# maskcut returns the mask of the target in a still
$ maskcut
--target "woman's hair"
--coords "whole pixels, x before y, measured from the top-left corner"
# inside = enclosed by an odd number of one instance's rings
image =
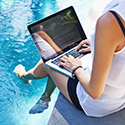
[[[35,25],[31,27],[31,32],[32,34],[37,32],[40,31],[44,31],[43,25],[39,24]]]

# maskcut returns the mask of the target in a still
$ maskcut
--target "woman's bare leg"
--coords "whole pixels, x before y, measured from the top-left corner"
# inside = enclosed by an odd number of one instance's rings
[[[44,96],[50,98],[50,97],[56,86],[55,85],[53,81],[50,76],[49,77],[48,75],[42,68],[43,61],[41,59],[34,68],[26,72],[24,67],[22,65],[18,65],[15,69],[14,71],[16,74],[18,76],[26,83],[28,84],[29,82],[27,81],[32,80],[40,79],[45,77],[48,76],[48,77],[47,85],[45,91],[42,96]],[[22,69],[23,67],[23,71]]]
[[[50,99],[51,101],[50,97],[56,86],[55,85],[52,79],[50,79],[52,78],[48,76],[48,79],[45,91],[44,92],[41,97],[36,103],[30,110],[29,113],[32,114],[40,113],[44,111],[44,110],[48,108],[49,104]]]
[[[33,68],[33,71],[32,71],[34,75],[38,76],[40,78],[44,78],[44,77],[48,76],[48,79],[46,88],[44,93],[43,94],[44,96],[47,92],[47,94],[49,98],[56,87],[55,83],[53,81],[50,76],[49,77],[47,72],[46,74],[46,71],[43,70],[42,65],[44,64],[42,60],[40,60],[37,65]]]
[[[34,69],[35,69],[33,73],[38,76],[42,78],[46,77],[44,76],[48,76],[51,78],[48,80],[53,81],[51,85],[53,84],[54,85],[53,83],[55,83],[55,84],[65,97],[72,103],[72,101],[70,99],[67,88],[67,84],[69,77],[67,77],[67,76],[60,73],[50,68],[44,64],[42,60],[40,60],[40,61],[36,66]],[[48,91],[50,90],[46,88],[47,92]],[[51,91],[50,92],[51,94]]]
[[[33,68],[33,72],[35,75],[40,77],[41,78],[45,78],[43,77],[49,76],[51,79],[50,78],[50,82],[51,80],[52,79],[55,84],[66,98],[72,103],[72,101],[71,101],[68,93],[67,86],[68,78],[70,77],[67,77],[67,76],[60,73],[52,69],[45,65],[43,61],[41,60],[40,60],[37,65]]]
[[[61,92],[68,100],[69,101],[72,103],[72,102],[69,96],[67,88],[67,84],[69,77],[67,77],[67,76],[60,73],[50,68],[43,63],[42,64],[41,66],[44,71],[45,72],[50,76],[55,84]]]
[[[46,88],[42,96],[47,95],[48,97],[49,99],[51,95],[56,87],[55,83],[53,81],[50,76],[48,76],[48,80],[47,83]]]
[[[15,67],[14,71],[15,73],[24,83],[29,84],[30,83],[29,80],[34,80],[43,78],[47,76],[48,74],[42,70],[44,69],[41,68],[41,66],[43,62],[41,59],[34,68],[26,72],[25,69],[25,67],[21,65],[21,64]]]
[[[14,72],[21,78],[23,75],[23,78],[28,80],[33,79],[37,79],[46,78],[44,77],[48,76],[48,80],[46,88],[40,100],[42,100],[42,104],[37,103],[39,102],[35,103],[38,105],[33,106],[33,107],[30,111],[30,113],[39,113],[44,111],[47,107],[45,107],[45,108],[41,105],[44,104],[47,106],[48,106],[48,102],[50,99],[50,97],[52,93],[55,88],[55,84],[56,85],[65,97],[72,103],[68,94],[67,87],[68,77],[48,67],[44,64],[42,60],[40,60],[35,67],[27,72],[21,73],[23,72]],[[40,106],[41,110],[38,109]]]

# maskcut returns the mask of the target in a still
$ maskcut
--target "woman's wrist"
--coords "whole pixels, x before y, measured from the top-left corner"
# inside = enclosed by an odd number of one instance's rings
[[[77,66],[77,67],[73,69],[72,74],[72,76],[76,75],[77,70],[82,69],[84,68],[81,66]]]
[[[74,74],[77,69],[80,68],[84,68],[81,66],[77,66],[77,67],[73,69],[72,73]]]

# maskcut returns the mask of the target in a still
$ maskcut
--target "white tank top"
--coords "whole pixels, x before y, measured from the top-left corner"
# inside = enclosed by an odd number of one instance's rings
[[[105,91],[103,95],[99,98],[96,100],[92,99],[85,91],[82,87],[80,83],[78,83],[77,90],[77,95],[81,105],[86,114],[89,116],[101,117],[120,110],[124,108],[125,108],[125,46],[123,49],[118,52],[114,53],[113,61],[111,67],[106,83]],[[123,19],[125,22],[125,8],[124,10],[125,4],[125,0],[112,0],[106,7],[104,10],[104,13],[109,12],[107,11],[112,10],[118,13]],[[92,56],[88,55],[91,60],[93,60],[94,50],[94,41],[95,33],[92,38],[91,44],[92,46]],[[90,60],[88,60],[88,61],[90,65],[87,67],[86,71],[90,74],[91,74],[91,71],[92,63],[90,64]],[[84,68],[84,63],[83,65]],[[84,60],[82,61],[84,62]]]

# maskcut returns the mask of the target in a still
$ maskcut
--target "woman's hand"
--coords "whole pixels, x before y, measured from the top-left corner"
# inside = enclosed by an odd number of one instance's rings
[[[60,61],[59,65],[62,66],[71,72],[77,67],[82,65],[81,60],[78,58],[74,58],[74,57],[70,55],[68,56],[63,56]]]
[[[77,48],[77,52],[78,51],[81,53],[90,52],[91,50],[91,44],[89,39],[88,39],[81,41]],[[79,49],[82,48],[85,44],[89,45],[88,46],[87,48]]]

